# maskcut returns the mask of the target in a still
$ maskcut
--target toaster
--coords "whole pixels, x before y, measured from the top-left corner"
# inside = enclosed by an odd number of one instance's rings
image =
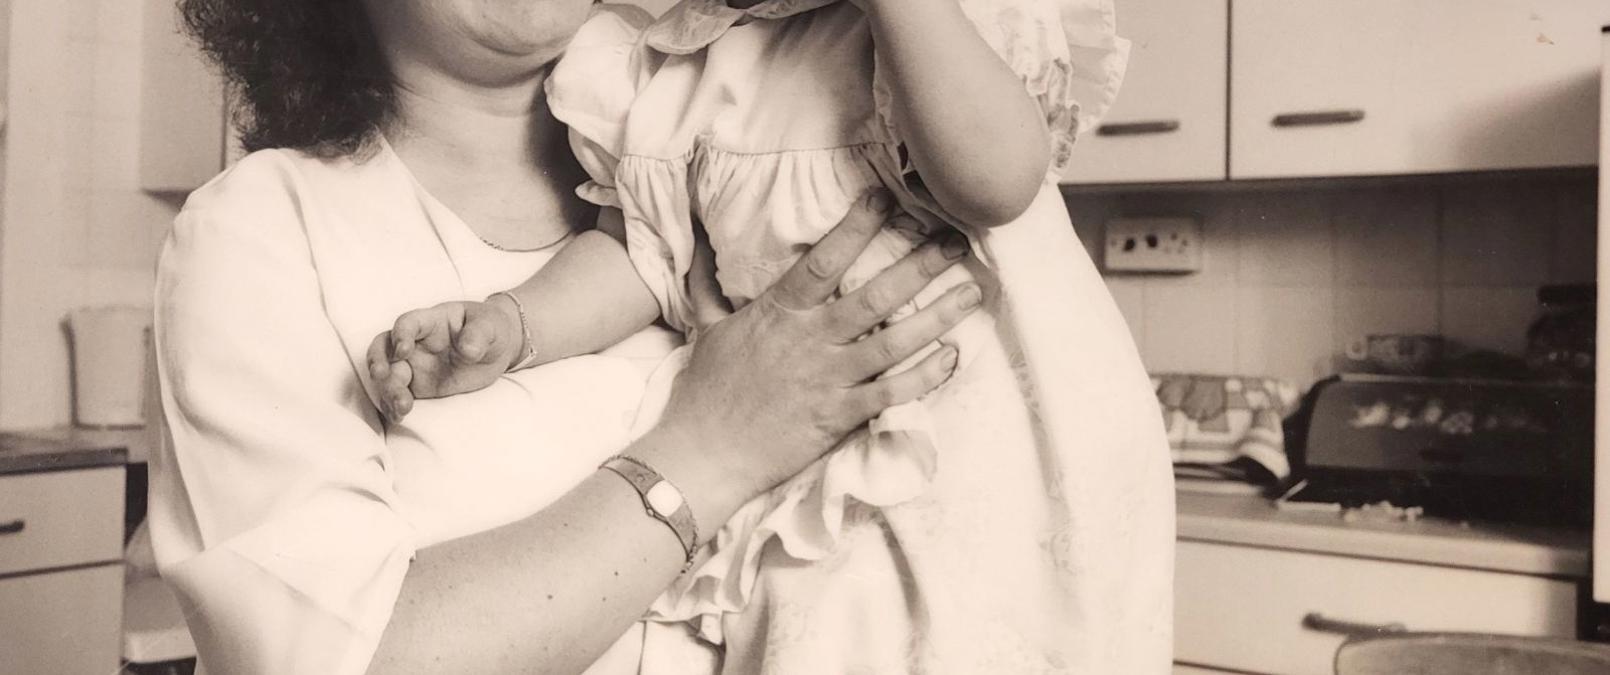
[[[1427,515],[1456,519],[1583,527],[1590,523],[1592,512],[1593,434],[1593,389],[1590,385],[1359,374],[1335,377],[1314,385],[1303,411],[1292,420],[1299,477],[1280,498],[1282,505],[1335,505],[1341,509],[1385,502],[1398,507],[1420,509]]]

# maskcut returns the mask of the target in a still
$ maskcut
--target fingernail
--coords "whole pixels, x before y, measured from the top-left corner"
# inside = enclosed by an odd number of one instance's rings
[[[947,371],[955,368],[958,362],[958,350],[954,347],[947,347],[946,352],[942,357],[941,363]]]
[[[867,203],[870,209],[879,214],[885,213],[891,209],[893,201],[892,197],[888,191],[884,189],[876,189],[869,195]]]
[[[945,257],[950,260],[959,260],[967,254],[969,249],[967,241],[965,237],[954,235],[945,240],[942,246],[942,252]]]
[[[964,309],[972,309],[980,305],[982,300],[982,293],[980,287],[975,284],[969,284],[961,290],[960,300]]]

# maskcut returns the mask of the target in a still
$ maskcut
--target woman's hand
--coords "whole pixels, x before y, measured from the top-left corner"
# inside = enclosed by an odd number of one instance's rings
[[[696,340],[690,366],[679,376],[660,424],[637,444],[638,453],[684,490],[696,517],[709,533],[747,500],[796,473],[888,406],[913,400],[942,384],[956,367],[955,349],[941,348],[905,373],[873,379],[942,335],[978,306],[981,291],[972,283],[954,289],[914,315],[869,337],[867,333],[968,253],[962,237],[926,244],[850,295],[832,301],[842,275],[882,227],[894,202],[881,190],[858,203],[844,220],[765,293],[729,318],[716,322]]]

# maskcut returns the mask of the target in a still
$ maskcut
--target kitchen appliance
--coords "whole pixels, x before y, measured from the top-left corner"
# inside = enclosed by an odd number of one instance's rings
[[[1438,335],[1385,334],[1368,336],[1349,342],[1344,353],[1350,360],[1365,367],[1368,371],[1389,374],[1412,375],[1425,374],[1436,361],[1442,357],[1445,339]]]
[[[72,338],[74,421],[78,426],[100,428],[140,427],[144,425],[147,354],[152,312],[148,307],[120,306],[79,307],[69,313],[66,323]]]
[[[1355,507],[1387,502],[1396,507],[1424,509],[1425,514],[1449,518],[1586,527],[1592,516],[1593,420],[1594,390],[1582,384],[1362,375],[1343,375],[1317,384],[1310,396],[1310,409],[1301,415],[1302,477],[1281,498],[1281,506],[1328,505]]]

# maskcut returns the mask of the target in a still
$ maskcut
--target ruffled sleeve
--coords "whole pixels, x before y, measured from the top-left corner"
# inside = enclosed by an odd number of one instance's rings
[[[1115,100],[1128,61],[1129,42],[1117,36],[1115,16],[1111,0],[959,0],[964,12],[987,42],[1021,79],[1044,113],[1051,136],[1051,162],[1047,174],[1058,177],[1067,166],[1077,137],[1094,129]],[[876,85],[877,107],[884,121],[893,130],[892,98],[880,67]]]
[[[655,19],[647,11],[632,5],[600,4],[578,32],[546,82],[545,87],[548,104],[555,117],[569,127],[573,152],[591,179],[576,189],[580,197],[599,206],[620,207],[615,187],[615,176],[624,141],[625,121],[631,105],[648,74],[644,60],[647,56],[638,46],[643,32]]]
[[[415,534],[399,509],[379,420],[334,329],[324,316],[317,276],[297,214],[298,204],[273,177],[272,158],[262,153],[242,161],[229,176],[198,192],[177,219],[161,257],[156,290],[156,340],[169,440],[153,457],[150,523],[161,570],[181,600],[203,664],[214,673],[362,673],[373,656],[415,550]]]

